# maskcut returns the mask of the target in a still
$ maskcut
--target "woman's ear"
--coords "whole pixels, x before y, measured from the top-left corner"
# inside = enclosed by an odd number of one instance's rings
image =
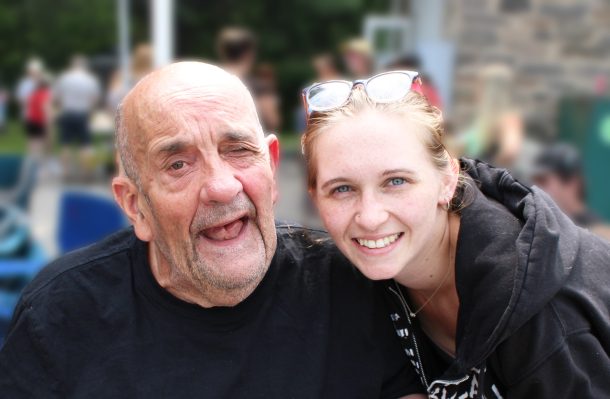
[[[444,206],[448,203],[450,203],[453,197],[458,183],[459,177],[459,161],[453,158],[450,158],[449,164],[446,169],[446,172],[442,174],[441,180],[442,182],[442,186],[438,201],[439,205],[443,205]]]
[[[116,176],[112,181],[112,190],[115,199],[133,226],[137,237],[143,241],[150,241],[152,238],[152,231],[150,227],[149,221],[141,211],[140,196],[140,192],[134,183],[125,175]]]

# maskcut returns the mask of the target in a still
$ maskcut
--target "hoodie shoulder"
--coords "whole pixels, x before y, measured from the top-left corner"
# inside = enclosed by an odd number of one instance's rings
[[[460,270],[456,271],[458,280],[458,291],[462,287],[465,307],[459,311],[464,313],[464,350],[473,352],[467,356],[475,364],[491,353],[498,344],[510,336],[547,305],[563,287],[569,276],[580,246],[580,233],[578,228],[564,215],[547,195],[539,189],[525,186],[512,177],[507,170],[494,167],[482,162],[463,159],[460,164],[471,180],[472,203],[463,210],[458,247],[457,261],[461,263],[462,279],[460,284]],[[469,325],[477,325],[470,331],[466,330]],[[467,246],[460,248],[461,243]]]

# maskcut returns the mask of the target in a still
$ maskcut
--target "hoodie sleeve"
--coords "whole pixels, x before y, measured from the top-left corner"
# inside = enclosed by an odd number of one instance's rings
[[[565,345],[561,346],[547,358],[542,360],[538,368],[534,370],[519,382],[507,388],[508,398],[599,398],[606,397],[610,391],[610,361],[604,349],[596,338],[587,331],[566,337]]]
[[[578,322],[579,316],[574,314],[568,325],[559,315],[553,305],[549,305],[500,345],[490,359],[492,367],[504,385],[508,398],[535,398],[539,399],[562,398],[599,398],[606,397],[610,391],[610,358],[604,344],[599,340],[591,326]]]

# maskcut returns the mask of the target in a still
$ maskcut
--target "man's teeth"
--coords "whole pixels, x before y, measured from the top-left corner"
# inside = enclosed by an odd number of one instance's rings
[[[202,234],[209,239],[216,241],[230,240],[238,236],[242,228],[244,222],[241,218],[222,226],[206,229]]]
[[[399,237],[400,234],[392,234],[394,235],[387,236],[381,239],[376,240],[356,239],[359,244],[368,248],[372,249],[385,247],[396,241]]]

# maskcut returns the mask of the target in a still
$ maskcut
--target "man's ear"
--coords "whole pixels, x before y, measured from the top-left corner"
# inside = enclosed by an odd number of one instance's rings
[[[278,196],[277,182],[278,178],[278,171],[280,155],[280,146],[279,141],[274,134],[270,134],[265,138],[269,151],[270,164],[273,175],[274,182],[273,185],[273,191],[272,196],[274,205],[277,202]]]
[[[120,175],[112,179],[112,189],[114,197],[116,201],[122,209],[133,226],[137,237],[143,241],[150,241],[152,238],[152,231],[150,227],[149,220],[142,212],[140,201],[140,193],[135,184],[126,176]]]

